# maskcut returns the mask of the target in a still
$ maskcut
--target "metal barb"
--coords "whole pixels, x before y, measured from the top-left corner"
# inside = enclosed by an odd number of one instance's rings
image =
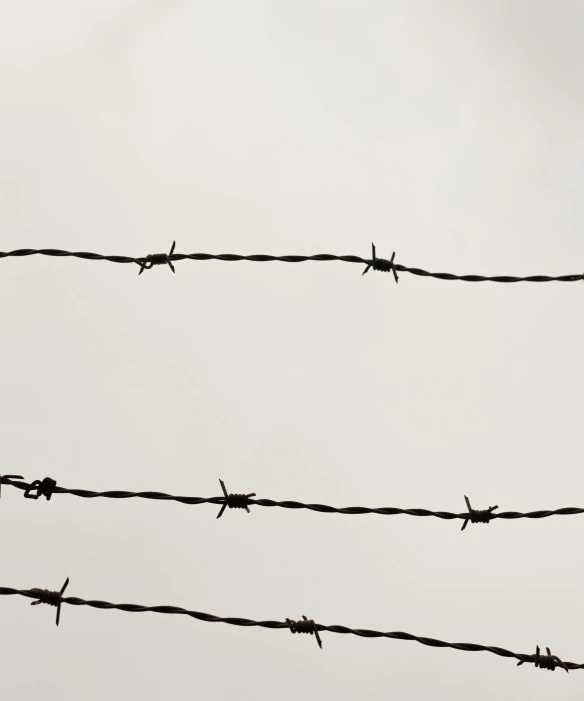
[[[472,508],[468,497],[464,496],[469,513],[467,518],[465,519],[461,530],[465,529],[469,521],[472,523],[489,523],[492,516],[492,512],[499,507],[497,505],[491,506],[486,510],[476,510]]]
[[[23,497],[36,500],[41,496],[45,496],[47,500],[50,500],[54,489],[57,485],[57,481],[49,477],[46,477],[42,480],[34,480],[26,489]],[[35,494],[30,493],[34,490],[38,492]]]
[[[393,252],[390,260],[381,258],[377,258],[375,245],[372,242],[372,257],[362,275],[366,274],[371,269],[387,272],[392,271],[397,284],[399,282],[394,260],[395,258],[395,251]]]
[[[256,493],[242,494],[229,494],[222,479],[219,479],[225,500],[217,517],[220,518],[227,507],[232,508],[245,508],[248,514],[250,512],[247,501],[250,497],[256,496]]]
[[[0,498],[1,496],[1,491],[2,479],[10,480],[11,479],[19,479],[23,481],[24,477],[20,475],[0,475]]]
[[[541,655],[539,646],[536,646],[536,653],[533,660],[536,668],[546,669],[550,671],[555,671],[556,666],[563,668],[568,674],[569,670],[566,664],[557,656],[552,654],[549,647],[546,647],[547,655]],[[517,663],[517,667],[523,664],[524,660]]]
[[[30,591],[34,592],[39,597],[37,601],[31,602],[31,605],[38,605],[43,603],[57,607],[56,620],[56,625],[59,626],[62,600],[62,596],[69,583],[69,578],[67,577],[66,581],[59,592],[35,588]]]
[[[290,630],[293,634],[298,633],[305,633],[313,635],[314,634],[320,649],[322,649],[322,642],[316,625],[313,619],[309,619],[303,615],[303,620],[295,621],[287,618],[286,621],[288,623]]]
[[[150,254],[142,261],[136,261],[140,266],[139,276],[145,270],[149,270],[155,265],[159,265],[168,264],[174,274],[175,273],[175,269],[172,263],[171,258],[175,249],[176,241],[173,241],[169,254]]]

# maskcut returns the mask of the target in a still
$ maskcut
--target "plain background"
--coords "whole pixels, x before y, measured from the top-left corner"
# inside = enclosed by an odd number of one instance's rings
[[[175,2],[3,0],[0,4],[0,248],[49,247],[139,256],[168,250],[174,238],[179,252],[303,254],[330,253],[368,256],[374,240],[379,255],[438,272],[523,275],[584,273],[584,180],[583,63],[584,5],[574,0],[411,1]],[[176,263],[176,275],[160,266],[138,277],[138,266],[40,257],[0,260],[2,470],[34,479],[52,476],[64,487],[163,491],[194,496],[218,496],[221,477],[231,491],[336,505],[397,506],[463,511],[465,493],[476,507],[521,511],[582,505],[583,283],[474,284],[381,274],[343,263]],[[214,614],[280,620],[305,614],[321,623],[394,630],[533,653],[537,644],[570,661],[582,661],[582,517],[493,523],[460,530],[460,522],[403,517],[329,515],[276,509],[230,510],[217,522],[217,508],[145,501],[84,500],[64,495],[32,502],[5,486],[0,506],[2,586],[58,588],[69,575],[68,595],[142,604],[173,604]],[[0,694],[7,699],[312,698],[581,699],[584,673],[545,672],[492,655],[426,648],[417,643],[323,634],[323,652],[312,637],[197,622],[188,618],[65,607],[57,630],[52,609],[18,597],[1,597]]]

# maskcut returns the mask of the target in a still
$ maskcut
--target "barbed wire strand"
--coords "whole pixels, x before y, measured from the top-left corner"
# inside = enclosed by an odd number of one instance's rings
[[[58,257],[71,257],[94,261],[106,261],[123,264],[137,264],[140,268],[139,274],[157,265],[168,265],[175,273],[174,262],[186,260],[201,261],[214,260],[228,262],[242,261],[299,263],[311,261],[318,262],[326,262],[335,261],[365,265],[364,275],[370,269],[382,272],[392,272],[397,283],[398,280],[397,272],[405,272],[413,275],[451,281],[512,283],[517,282],[575,282],[584,280],[584,274],[576,274],[556,276],[544,275],[517,276],[505,275],[490,276],[476,275],[458,275],[450,273],[437,273],[414,267],[410,267],[394,262],[395,251],[390,260],[376,257],[375,245],[372,245],[372,257],[368,259],[352,255],[317,254],[308,256],[296,255],[288,255],[278,256],[262,254],[251,255],[194,253],[190,254],[173,253],[177,242],[173,242],[170,253],[152,254],[140,257],[117,255],[104,255],[90,252],[70,251],[58,249],[17,249],[12,251],[0,252],[0,258],[15,257],[25,257],[35,255]]]
[[[48,500],[54,494],[68,494],[87,499],[99,498],[120,499],[138,498],[151,500],[172,501],[188,505],[214,504],[222,507],[217,517],[222,516],[226,507],[246,509],[249,514],[249,506],[275,507],[290,509],[303,509],[323,513],[335,513],[349,515],[377,514],[385,516],[404,515],[420,517],[434,517],[446,520],[464,520],[461,530],[466,528],[467,523],[488,523],[494,519],[514,520],[522,518],[539,519],[554,516],[563,516],[584,514],[584,508],[569,507],[552,510],[544,510],[525,512],[510,511],[497,513],[492,512],[497,506],[482,510],[473,509],[465,495],[468,511],[460,513],[422,509],[405,509],[390,507],[373,508],[357,506],[341,508],[322,504],[313,504],[294,501],[276,501],[269,499],[252,499],[253,494],[229,494],[226,489],[224,483],[220,480],[224,495],[215,497],[201,497],[177,496],[155,491],[95,491],[80,489],[71,489],[58,486],[55,480],[47,477],[42,480],[35,480],[31,483],[15,480],[9,476],[1,476],[0,484],[9,485],[25,492],[24,497],[36,500],[43,495]]]
[[[306,618],[298,621],[277,621],[269,620],[259,621],[238,617],[222,617],[174,606],[145,606],[133,604],[116,604],[99,600],[86,600],[76,597],[63,597],[63,592],[69,581],[68,578],[60,592],[36,588],[23,590],[7,587],[0,587],[0,595],[7,596],[16,595],[36,599],[33,605],[44,603],[60,608],[62,604],[77,606],[87,606],[103,610],[114,609],[133,613],[150,612],[173,615],[183,615],[206,622],[227,624],[244,627],[259,627],[271,629],[288,629],[293,633],[297,632],[315,634],[320,648],[323,648],[319,633],[324,632],[353,635],[365,638],[384,638],[414,641],[426,646],[447,648],[471,652],[485,651],[500,656],[519,660],[518,666],[524,663],[532,663],[537,667],[554,671],[557,665],[568,671],[572,669],[584,669],[584,664],[564,662],[558,657],[551,654],[548,647],[548,655],[541,655],[538,646],[535,655],[515,653],[500,647],[466,643],[450,643],[432,638],[418,636],[403,632],[385,632],[367,629],[355,629],[340,625],[322,625]]]

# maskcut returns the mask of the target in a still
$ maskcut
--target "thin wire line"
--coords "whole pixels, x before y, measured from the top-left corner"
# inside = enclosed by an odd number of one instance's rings
[[[185,260],[201,261],[214,260],[229,262],[239,261],[299,263],[310,261],[323,262],[336,261],[366,265],[386,272],[390,269],[418,276],[447,280],[458,280],[468,282],[495,282],[502,283],[525,282],[575,282],[584,280],[584,274],[576,274],[556,276],[542,275],[519,276],[501,275],[494,276],[472,275],[458,275],[450,273],[437,273],[388,261],[382,258],[368,259],[352,255],[319,254],[310,256],[292,255],[277,256],[261,254],[252,255],[195,253],[189,254],[157,254],[139,257],[116,255],[105,255],[89,252],[69,251],[58,249],[19,249],[0,253],[0,258],[39,255],[58,257],[72,257],[95,261],[102,260],[123,264],[138,264],[143,269],[148,262],[161,263],[169,263]],[[389,264],[390,268],[383,266],[376,267],[375,262]]]
[[[328,505],[307,503],[289,500],[283,501],[276,501],[269,499],[257,499],[246,497],[245,503],[250,506],[273,507],[289,509],[303,509],[322,513],[352,515],[377,514],[385,516],[404,515],[420,517],[434,517],[446,520],[458,519],[468,521],[485,513],[489,520],[494,519],[514,520],[522,518],[539,519],[554,516],[563,516],[584,514],[584,508],[568,507],[552,510],[543,510],[527,512],[506,511],[498,513],[487,510],[478,510],[470,509],[466,512],[456,513],[445,511],[435,511],[417,508],[407,509],[388,507],[377,508],[357,506],[340,508]],[[96,491],[81,489],[68,489],[55,484],[49,487],[48,495],[56,494],[68,494],[87,499],[101,498],[116,499],[128,499],[135,498],[165,501],[173,501],[188,505],[210,504],[224,506],[229,505],[228,496],[204,497],[178,496],[156,491],[142,491],[138,492],[121,490],[109,491]],[[39,479],[32,483],[16,480],[8,476],[1,476],[0,484],[11,486],[29,493],[40,488],[42,483]],[[41,488],[33,498],[44,495],[48,496]]]
[[[17,595],[38,600],[40,591],[45,594],[43,603],[52,597],[52,605],[56,605],[57,601],[74,606],[85,606],[105,610],[114,609],[133,613],[150,612],[174,615],[183,615],[206,622],[221,623],[244,627],[259,627],[271,629],[290,630],[290,622],[267,620],[259,621],[238,617],[222,617],[174,606],[145,606],[133,604],[115,604],[99,600],[86,600],[75,597],[64,597],[58,592],[51,593],[46,590],[35,589],[21,590],[8,587],[0,587],[0,595],[6,596]],[[418,636],[403,632],[385,632],[367,629],[355,629],[340,625],[329,625],[315,624],[315,629],[320,632],[324,631],[339,634],[349,634],[365,638],[384,638],[413,641],[427,646],[448,648],[471,652],[486,651],[499,656],[516,659],[523,663],[535,663],[538,656],[517,653],[498,647],[467,643],[450,643],[432,638]],[[570,662],[561,662],[565,669],[583,669],[584,665]]]

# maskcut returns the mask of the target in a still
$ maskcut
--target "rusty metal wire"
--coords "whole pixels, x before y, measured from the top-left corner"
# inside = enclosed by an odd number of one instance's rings
[[[560,516],[584,514],[584,508],[569,507],[552,510],[544,510],[525,512],[510,511],[497,513],[492,511],[498,507],[494,506],[484,510],[476,510],[471,507],[468,499],[465,495],[468,511],[459,513],[421,509],[405,509],[390,507],[373,508],[356,506],[340,508],[321,504],[312,504],[293,501],[276,501],[269,499],[253,499],[254,494],[229,494],[226,489],[224,483],[220,480],[224,496],[200,497],[176,496],[161,492],[149,491],[136,492],[130,491],[93,491],[81,489],[70,489],[58,486],[55,480],[47,477],[43,480],[36,480],[31,483],[16,480],[8,476],[0,476],[0,484],[9,485],[25,492],[24,497],[35,499],[44,495],[48,500],[54,494],[70,494],[78,497],[91,499],[96,498],[124,499],[137,498],[166,501],[174,501],[188,505],[213,504],[222,506],[217,518],[221,516],[227,507],[245,509],[249,512],[249,506],[276,507],[290,509],[304,509],[322,513],[334,513],[350,515],[376,514],[385,516],[404,515],[423,517],[434,517],[446,520],[464,520],[461,531],[466,528],[467,523],[488,523],[494,519],[514,520],[522,518],[537,519],[560,515]]]
[[[321,625],[303,616],[303,620],[295,621],[288,619],[284,621],[275,621],[271,620],[259,621],[238,617],[221,617],[173,606],[145,606],[133,604],[115,604],[99,600],[86,600],[75,597],[63,597],[63,592],[68,580],[60,592],[53,592],[36,588],[23,590],[7,587],[0,587],[0,596],[20,595],[24,597],[37,599],[36,603],[47,603],[58,606],[65,604],[76,606],[87,606],[103,610],[110,609],[136,613],[147,612],[174,615],[183,615],[206,622],[221,623],[244,627],[260,627],[275,630],[285,630],[315,634],[321,648],[322,643],[318,634],[323,631],[340,634],[348,634],[366,638],[385,638],[401,640],[415,641],[425,646],[447,648],[472,652],[485,651],[503,657],[518,659],[518,664],[529,663],[543,669],[553,670],[559,665],[567,671],[573,669],[584,669],[584,664],[565,662],[548,651],[548,656],[541,655],[538,647],[536,653],[531,655],[515,653],[500,647],[466,643],[450,643],[432,638],[418,636],[403,632],[385,632],[367,629],[355,629],[340,625]]]
[[[390,260],[377,257],[373,245],[372,258],[368,259],[352,255],[319,254],[310,256],[294,255],[275,256],[262,254],[252,255],[195,253],[189,254],[174,253],[175,243],[174,241],[170,253],[150,254],[146,256],[136,257],[117,255],[104,255],[88,252],[78,252],[55,249],[20,249],[0,253],[0,258],[39,255],[58,257],[74,257],[87,260],[102,261],[125,264],[137,264],[140,268],[139,274],[155,265],[168,265],[174,273],[173,262],[186,260],[201,261],[214,260],[230,262],[237,261],[299,263],[310,261],[321,262],[336,261],[366,265],[366,272],[371,269],[383,272],[392,272],[397,283],[397,272],[405,272],[413,275],[444,280],[458,280],[468,282],[492,282],[503,283],[526,282],[575,282],[584,280],[584,274],[576,274],[556,276],[542,275],[519,276],[503,275],[494,276],[472,275],[458,275],[450,273],[438,273],[394,263],[395,252]]]

